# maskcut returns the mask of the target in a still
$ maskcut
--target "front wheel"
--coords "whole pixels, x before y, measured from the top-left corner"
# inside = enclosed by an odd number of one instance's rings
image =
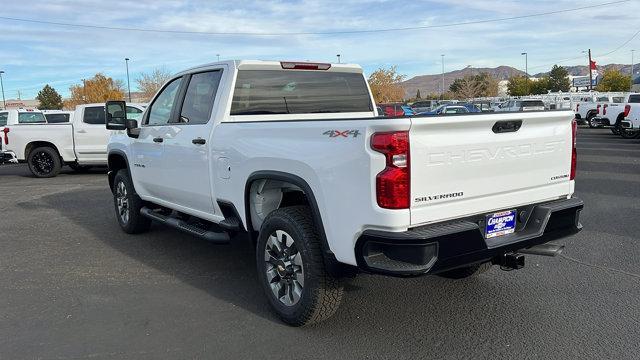
[[[59,174],[61,167],[61,161],[60,156],[56,150],[50,147],[38,147],[30,152],[27,160],[29,168],[33,175],[39,178],[48,178],[57,176]]]
[[[307,206],[294,206],[278,209],[270,213],[262,224],[258,238],[256,256],[259,280],[272,307],[280,318],[286,323],[293,326],[304,326],[322,321],[333,315],[339,306],[341,300],[343,289],[339,280],[329,275],[325,270],[319,235]]]
[[[118,171],[114,179],[114,184],[113,193],[116,216],[121,227],[126,233],[133,234],[146,232],[150,228],[151,220],[141,215],[139,210],[144,206],[141,198],[136,194],[127,170],[123,169]]]
[[[626,139],[633,139],[638,138],[638,137],[640,134],[640,130],[630,130],[622,128],[619,129],[620,136]]]

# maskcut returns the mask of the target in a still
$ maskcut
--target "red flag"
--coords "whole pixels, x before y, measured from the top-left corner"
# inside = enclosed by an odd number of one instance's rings
[[[597,69],[596,64],[596,62],[591,60],[590,63],[590,68],[591,70],[595,70]]]

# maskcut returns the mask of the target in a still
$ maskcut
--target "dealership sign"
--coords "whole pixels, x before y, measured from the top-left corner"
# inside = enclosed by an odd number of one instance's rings
[[[575,87],[588,87],[590,82],[589,76],[577,76],[579,77],[575,77],[572,79],[574,88]],[[597,76],[593,78],[592,85],[596,86],[597,80]]]

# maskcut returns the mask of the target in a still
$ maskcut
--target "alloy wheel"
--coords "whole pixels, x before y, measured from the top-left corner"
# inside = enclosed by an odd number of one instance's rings
[[[116,204],[118,211],[118,215],[124,224],[128,223],[129,219],[129,200],[127,194],[127,190],[124,182],[120,181],[116,187]]]
[[[36,172],[41,175],[46,175],[52,172],[54,165],[54,160],[50,154],[44,151],[40,151],[34,155],[32,161],[33,167]]]
[[[304,286],[304,268],[301,255],[297,248],[295,241],[287,232],[280,230],[276,230],[267,238],[264,254],[266,277],[274,296],[283,304],[287,306],[294,306],[301,298]]]

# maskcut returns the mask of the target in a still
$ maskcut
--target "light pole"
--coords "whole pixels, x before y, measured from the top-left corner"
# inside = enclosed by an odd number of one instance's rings
[[[0,87],[2,91],[3,109],[4,110],[6,110],[6,104],[3,85],[2,78],[2,74],[5,72],[1,70],[0,71]]]
[[[445,84],[444,71],[444,59],[445,55],[441,54],[442,73],[442,80],[441,97],[442,101],[444,98],[444,88]]]
[[[127,78],[128,96],[129,102],[133,101],[131,99],[130,82],[128,64],[129,58],[125,58],[126,70]]]
[[[525,56],[525,74],[526,78],[525,79],[527,94],[529,93],[529,86],[528,65],[528,53],[526,52],[522,52],[521,55]]]
[[[340,65],[341,61],[341,54],[337,54],[336,57],[337,55],[337,60]]]

